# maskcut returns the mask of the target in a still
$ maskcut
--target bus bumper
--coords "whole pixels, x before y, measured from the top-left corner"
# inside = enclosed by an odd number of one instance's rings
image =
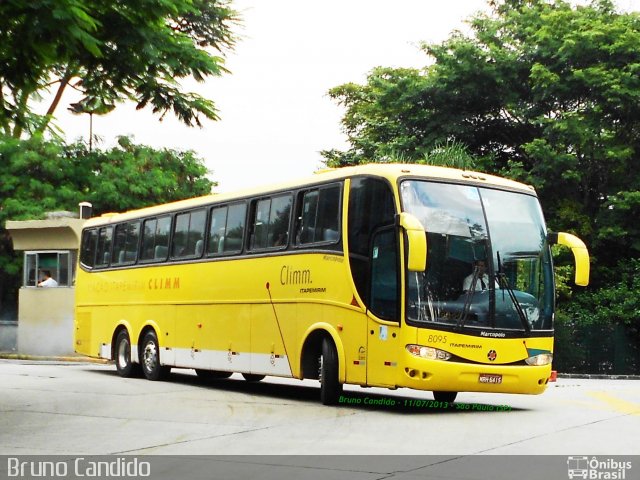
[[[545,391],[551,374],[551,365],[540,366],[518,365],[491,365],[420,359],[411,356],[399,371],[398,386],[420,390],[437,391],[510,393],[525,394],[540,394]]]

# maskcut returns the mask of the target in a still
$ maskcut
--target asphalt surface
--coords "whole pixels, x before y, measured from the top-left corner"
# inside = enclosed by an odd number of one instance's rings
[[[168,382],[118,378],[114,365],[63,360],[4,359],[0,361],[0,455],[313,455],[640,455],[640,381],[629,379],[558,378],[541,396],[461,393],[454,405],[445,406],[432,401],[431,393],[405,389],[391,390],[347,386],[341,404],[331,407],[320,405],[318,382],[273,378],[249,384],[236,374],[227,380],[203,382],[190,370],[174,370]]]

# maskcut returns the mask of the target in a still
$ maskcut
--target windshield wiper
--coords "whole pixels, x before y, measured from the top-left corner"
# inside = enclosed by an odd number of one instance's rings
[[[500,287],[503,291],[506,289],[513,304],[523,327],[527,333],[530,333],[531,328],[528,322],[527,317],[517,299],[515,294],[513,290],[510,286],[505,274],[502,269],[502,265],[499,252],[496,253],[497,257],[498,271],[496,272],[496,276],[498,279]]]
[[[479,270],[474,267],[473,272],[471,283],[471,287],[467,290],[465,294],[463,308],[460,313],[460,316],[457,322],[457,327],[460,328],[464,327],[467,318],[470,310],[473,296],[475,292],[475,287],[477,280],[479,276]]]

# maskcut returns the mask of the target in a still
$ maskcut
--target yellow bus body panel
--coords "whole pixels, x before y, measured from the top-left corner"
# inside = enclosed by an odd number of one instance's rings
[[[498,392],[538,394],[545,390],[551,369],[550,365],[537,367],[523,364],[530,350],[553,352],[553,338],[485,338],[413,327],[403,322],[389,322],[376,318],[366,311],[353,283],[347,255],[340,252],[313,252],[291,248],[284,251],[177,262],[89,271],[77,269],[75,350],[80,354],[113,359],[112,347],[119,327],[127,329],[135,353],[146,328],[153,328],[158,336],[161,364],[172,366],[302,378],[302,357],[306,341],[318,332],[329,335],[335,341],[339,362],[339,380],[345,383],[393,388],[406,387],[423,390]],[[399,212],[397,180],[401,175],[493,185],[532,194],[532,187],[488,175],[445,168],[411,165],[371,165],[328,171],[296,183],[290,182],[264,189],[255,189],[235,194],[212,195],[89,220],[85,227],[114,224],[137,218],[263,195],[269,192],[297,188],[324,182],[344,181],[343,207],[348,203],[349,175],[372,175],[387,179],[393,190]],[[428,360],[411,355],[406,348],[411,343],[443,349],[456,357],[450,361]],[[348,252],[346,235],[347,215],[345,207],[342,214],[342,244]],[[479,380],[481,375],[500,375],[501,383],[484,383]],[[400,241],[400,260],[404,261],[404,244]],[[489,351],[496,351],[495,360],[488,359]]]
[[[101,272],[78,272],[76,350],[86,355],[99,356],[99,352],[112,344],[115,330],[119,325],[126,326],[133,344],[140,341],[143,330],[151,325],[157,332],[164,364],[300,377],[299,353],[306,333],[319,328],[333,333],[341,357],[340,364],[344,366],[349,357],[358,358],[366,337],[366,321],[361,307],[352,305],[353,297],[349,274],[343,255],[326,253],[319,254],[301,253],[292,255],[206,261],[191,263],[109,270]],[[361,373],[341,374],[341,380],[365,384],[364,361]]]

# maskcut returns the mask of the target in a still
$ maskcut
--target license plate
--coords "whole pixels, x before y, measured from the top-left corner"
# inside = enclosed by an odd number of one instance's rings
[[[479,373],[479,383],[492,384],[501,384],[502,382],[502,375],[498,374],[485,374],[481,373],[480,375]]]

